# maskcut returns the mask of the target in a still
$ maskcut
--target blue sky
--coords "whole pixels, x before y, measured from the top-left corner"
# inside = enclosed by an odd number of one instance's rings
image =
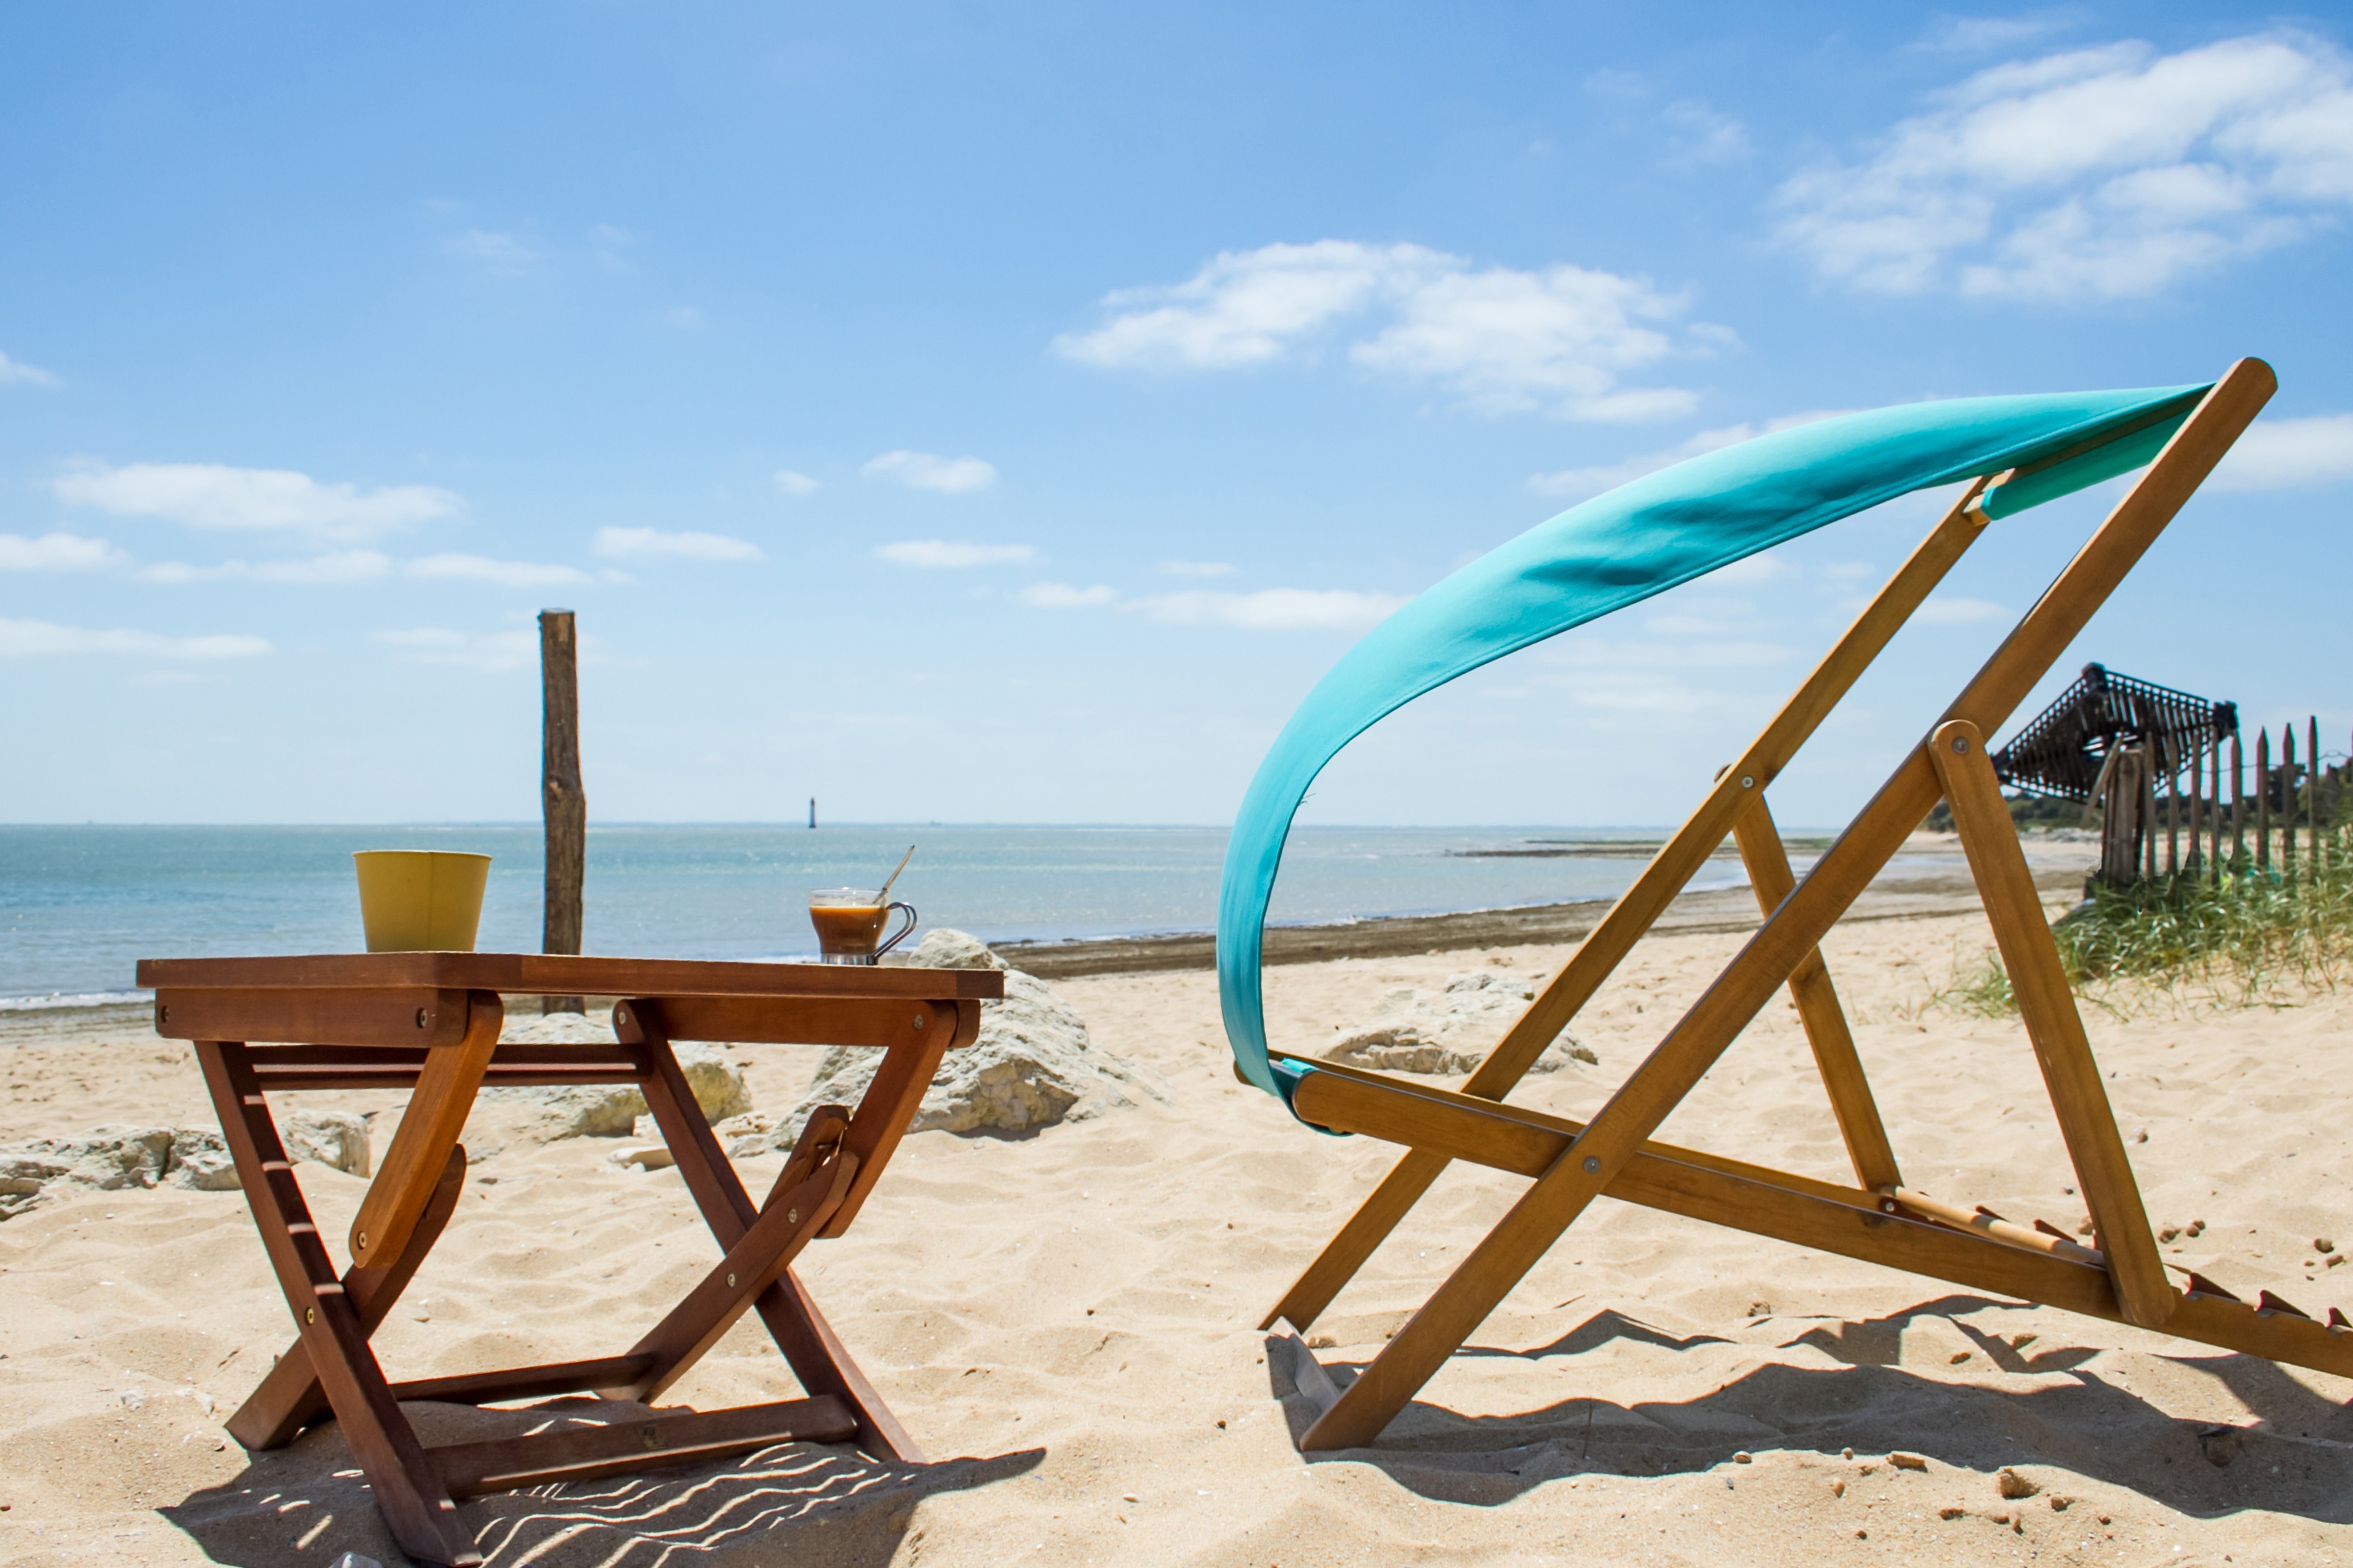
[[[2353,468],[2348,221],[2353,217],[2353,61],[2342,16],[2156,5],[1963,14],[1892,5],[1271,6],[17,6],[0,32],[0,820],[320,821],[522,818],[537,812],[536,610],[577,609],[591,813],[612,820],[791,819],[813,793],[841,819],[1221,822],[1289,709],[1366,624],[1468,559],[1619,479],[1797,417],[1925,397],[2205,381],[2243,353],[2271,359],[2284,388],[2247,446],[2067,658],[2230,699],[2261,721],[2316,711],[2337,752],[2353,718],[2340,653]],[[1628,823],[1673,821],[1935,513],[1930,496],[1894,504],[1466,679],[1387,722],[1335,763],[1308,821]],[[1867,795],[2098,516],[2095,494],[2000,526],[1776,794],[1785,823],[1832,823]]]

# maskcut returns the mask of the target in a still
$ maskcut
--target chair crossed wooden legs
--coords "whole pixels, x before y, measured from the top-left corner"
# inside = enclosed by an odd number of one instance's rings
[[[2218,383],[2089,542],[1803,881],[1794,884],[1762,792],[1986,525],[1982,479],[1949,511],[1535,1001],[1457,1094],[1304,1058],[1293,1109],[1309,1122],[1402,1143],[1409,1151],[1266,1318],[1309,1325],[1454,1158],[1534,1177],[1532,1186],[1301,1438],[1308,1450],[1361,1446],[1376,1436],[1599,1195],[1609,1196],[2283,1361],[2353,1375],[2353,1328],[2335,1313],[2325,1326],[2267,1294],[2252,1308],[2192,1275],[2188,1294],[2170,1285],[1984,744],[2089,620],[2268,399],[2276,383],[2261,361],[2242,361]],[[1949,801],[2096,1230],[2094,1249],[1905,1188],[1817,946],[1941,797]],[[1498,1103],[1595,992],[1728,833],[1736,837],[1767,917],[1758,931],[1588,1124],[1522,1111]],[[1790,987],[1858,1178],[1852,1188],[1651,1142],[1651,1136],[1783,984]]]

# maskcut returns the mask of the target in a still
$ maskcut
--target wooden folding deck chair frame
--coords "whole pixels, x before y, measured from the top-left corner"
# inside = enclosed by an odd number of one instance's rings
[[[921,1463],[923,1458],[789,1268],[807,1244],[846,1232],[902,1138],[944,1055],[977,1037],[980,1002],[1003,994],[997,972],[659,961],[491,953],[424,952],[142,962],[137,983],[154,988],[157,1032],[193,1043],[257,1226],[296,1322],[298,1337],[227,1426],[248,1449],[277,1448],[319,1420],[336,1420],[396,1540],[412,1558],[454,1567],[483,1561],[454,1503],[468,1496],[733,1456],[786,1441],[853,1442],[880,1458]],[[480,1088],[614,1082],[638,1084],[722,1257],[670,1311],[617,1356],[393,1383],[368,1343],[454,1215],[468,1163],[459,1137]],[[753,1204],[692,1094],[670,1045],[673,1040],[862,1045],[886,1053],[857,1110],[828,1105],[811,1114],[764,1203]],[[267,1096],[282,1090],[405,1088],[415,1090],[349,1234],[350,1268],[335,1268],[278,1133]],[[651,1406],[750,1309],[758,1312],[807,1397],[714,1411]],[[407,1400],[482,1405],[581,1393],[615,1402],[565,1413],[606,1419],[518,1436],[427,1447],[399,1406]],[[500,1044],[503,994],[617,996],[613,1046]]]
[[[1311,1325],[1451,1161],[1463,1160],[1532,1179],[1504,1216],[1303,1435],[1303,1448],[1324,1450],[1370,1444],[1598,1196],[1610,1197],[1989,1291],[2342,1375],[2353,1375],[2353,1327],[2335,1310],[2323,1323],[2266,1292],[2250,1305],[2193,1273],[2178,1288],[2160,1255],[2049,927],[1987,752],[1987,742],[2060,656],[2254,417],[2276,386],[2268,365],[2247,359],[2155,424],[2126,410],[2095,437],[2004,470],[1980,473],[1748,748],[1720,773],[1702,802],[1457,1092],[1266,1048],[1257,1005],[1255,939],[1265,904],[1235,891],[1268,854],[1264,833],[1229,853],[1220,928],[1221,983],[1240,1071],[1283,1093],[1302,1121],[1400,1144],[1409,1152],[1268,1314],[1265,1325]],[[2095,1231],[2088,1247],[2045,1224],[2015,1225],[1978,1206],[1931,1197],[1906,1185],[1817,944],[1941,798],[1948,803]],[[2023,506],[2085,481],[2052,471],[2113,447],[2105,473],[2125,472],[2158,436],[2164,445],[2102,525],[1804,879],[1797,883],[1764,800],[1766,788],[1994,517],[2004,489],[2022,486]],[[1760,929],[1586,1124],[1500,1104],[1728,834],[1736,840],[1766,918]],[[1855,1174],[1851,1186],[1651,1142],[1652,1133],[1783,985],[1797,1007]],[[1290,763],[1284,789],[1300,788],[1345,737],[1405,699],[1381,690]],[[1452,673],[1415,673],[1424,691]]]

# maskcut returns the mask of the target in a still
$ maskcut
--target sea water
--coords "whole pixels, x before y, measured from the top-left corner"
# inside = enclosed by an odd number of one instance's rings
[[[917,907],[924,926],[956,926],[989,941],[1045,940],[1202,931],[1212,928],[1226,830],[1209,827],[913,826],[638,826],[592,825],[587,835],[584,949],[592,953],[730,959],[805,957],[815,947],[804,904],[811,888],[877,884],[912,843],[916,854],[892,893]],[[362,940],[351,852],[367,848],[460,849],[493,856],[478,944],[482,951],[537,951],[541,945],[543,839],[537,824],[413,826],[0,826],[0,1009],[126,995],[139,958],[356,951]],[[1293,833],[1273,899],[1274,921],[1302,923],[1608,899],[1630,884],[1661,835],[1635,830],[1301,827]],[[1693,886],[1737,885],[1737,864],[1719,857]]]

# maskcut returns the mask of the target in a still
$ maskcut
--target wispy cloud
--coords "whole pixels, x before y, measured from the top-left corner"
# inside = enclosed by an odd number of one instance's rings
[[[34,537],[0,533],[0,571],[61,572],[100,570],[129,559],[105,540],[87,538],[61,531],[53,531]]]
[[[892,480],[912,488],[953,494],[982,490],[992,487],[999,475],[994,465],[974,456],[951,458],[899,448],[881,455],[863,464],[860,472],[867,477]]]
[[[573,585],[593,581],[587,573],[562,564],[499,561],[473,554],[442,553],[410,561],[403,569],[406,575],[417,578],[464,580],[515,588]]]
[[[1034,607],[1054,609],[1067,609],[1110,605],[1118,602],[1119,596],[1115,590],[1105,584],[1097,584],[1083,588],[1063,584],[1048,582],[1031,584],[1020,590],[1018,596],[1021,603]]]
[[[1192,578],[1211,578],[1233,574],[1237,568],[1226,563],[1177,560],[1163,560],[1156,564],[1155,570],[1164,575]]]
[[[779,492],[787,496],[801,497],[813,493],[821,487],[818,480],[795,470],[782,469],[774,474],[773,482]]]
[[[35,620],[0,619],[0,658],[108,655],[164,659],[203,661],[260,656],[272,652],[272,646],[261,637],[234,634],[178,637],[135,629],[84,629]]]
[[[2234,490],[2267,490],[2338,483],[2353,479],[2353,413],[2297,418],[2259,419],[2240,438],[2217,468],[2211,484],[2215,489]]]
[[[442,241],[444,252],[473,263],[496,276],[515,277],[528,273],[539,258],[538,252],[513,234],[473,228],[450,237]]]
[[[1143,595],[1122,605],[1156,622],[1183,625],[1219,624],[1260,630],[1357,628],[1378,623],[1407,602],[1406,596],[1351,591],[1275,588],[1252,592],[1185,591]]]
[[[294,530],[341,542],[353,542],[405,525],[451,516],[462,508],[459,496],[437,487],[414,485],[366,489],[350,483],[323,484],[301,472],[205,464],[132,463],[116,468],[94,463],[74,467],[52,481],[51,489],[61,500],[121,515],[154,517],[202,528],[230,530]]]
[[[1124,597],[1109,585],[1098,584],[1084,588],[1059,583],[1040,583],[1022,589],[1018,596],[1023,604],[1047,609],[1113,608],[1159,623],[1176,625],[1222,625],[1256,630],[1346,629],[1367,626],[1386,617],[1407,601],[1404,596],[1343,590],[1267,589],[1250,593],[1189,590]]]
[[[1668,128],[1667,151],[1669,163],[1689,165],[1733,163],[1749,156],[1754,152],[1746,126],[1740,120],[1714,108],[1705,100],[1691,99],[1669,103],[1662,112]]]
[[[955,569],[1031,561],[1039,554],[1033,546],[1022,543],[993,544],[933,539],[897,542],[881,545],[873,552],[877,557],[901,565],[936,569]]]
[[[0,384],[26,384],[54,388],[61,384],[59,378],[47,370],[12,359],[4,353],[0,353]]]
[[[1378,245],[1330,239],[1219,254],[1184,284],[1115,292],[1103,301],[1107,320],[1092,331],[1058,336],[1053,346],[1065,357],[1108,369],[1231,369],[1313,355],[1346,321],[1376,315],[1384,324],[1349,344],[1349,358],[1367,370],[1439,384],[1473,407],[1494,413],[1537,409],[1577,419],[1642,418],[1680,413],[1694,404],[1694,394],[1672,387],[1626,388],[1620,378],[1676,353],[1709,352],[1734,340],[1723,328],[1694,327],[1678,337],[1669,329],[1687,303],[1642,279],[1565,265],[1533,271],[1474,268],[1463,258],[1409,244]]]
[[[454,666],[491,673],[509,672],[533,664],[539,657],[540,640],[536,631],[516,630],[490,633],[467,633],[440,626],[375,632],[370,639],[393,649],[403,662]]]
[[[648,528],[606,527],[598,530],[592,547],[597,555],[617,558],[662,557],[712,562],[762,560],[765,553],[750,541],[707,532],[692,531],[667,531]]]
[[[1671,447],[1630,456],[1616,463],[1532,475],[1525,483],[1539,494],[1577,500],[1599,494],[1693,457],[1723,448],[1767,434],[1834,417],[1840,410],[1809,412],[1704,430]]]
[[[1948,626],[1968,625],[2008,616],[2010,613],[2004,605],[1985,599],[1932,593],[1921,605],[1914,617],[1919,624]]]
[[[2126,42],[1992,67],[1933,99],[1927,111],[1893,126],[1860,161],[1826,163],[1790,178],[1777,194],[1780,240],[1809,257],[1822,276],[1870,291],[1902,295],[1946,289],[1974,297],[2070,301],[2150,295],[2225,263],[2299,238],[2353,207],[2353,64],[2337,47],[2307,35],[2279,33],[2235,38],[2166,56],[2144,42]]]
[[[182,563],[159,563],[143,568],[136,574],[145,581],[172,584],[223,580],[242,580],[296,586],[345,585],[381,577],[393,569],[390,557],[368,549],[329,552],[307,559],[250,563],[236,561],[203,566]]]
[[[1958,53],[1980,53],[2017,47],[2059,30],[2079,25],[2087,18],[2081,8],[2073,6],[2019,16],[1946,16],[1930,26],[1914,47],[1925,50]]]

